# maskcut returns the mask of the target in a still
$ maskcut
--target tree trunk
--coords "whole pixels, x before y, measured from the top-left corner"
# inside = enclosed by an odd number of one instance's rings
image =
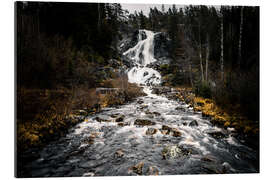
[[[207,45],[206,54],[206,58],[205,73],[205,80],[207,83],[208,79],[208,68],[209,54],[209,36],[207,33]]]
[[[243,24],[243,14],[244,6],[242,6],[241,8],[241,12],[240,19],[241,17],[240,24],[239,38],[238,51],[238,65],[240,68],[242,56],[241,50],[242,48],[242,38]]]
[[[204,80],[204,74],[203,70],[202,57],[202,52],[201,43],[200,28],[200,22],[199,24],[199,56],[200,60],[201,74],[201,78],[203,82]]]
[[[223,27],[223,14],[221,17],[221,54],[220,58],[221,72],[221,79],[223,83],[224,77],[224,62],[223,55],[224,51],[223,46],[223,40],[224,36]]]

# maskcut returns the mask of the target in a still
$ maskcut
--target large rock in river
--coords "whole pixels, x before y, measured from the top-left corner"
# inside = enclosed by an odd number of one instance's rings
[[[145,126],[149,126],[157,124],[156,123],[149,120],[143,119],[136,119],[134,123],[134,125]]]

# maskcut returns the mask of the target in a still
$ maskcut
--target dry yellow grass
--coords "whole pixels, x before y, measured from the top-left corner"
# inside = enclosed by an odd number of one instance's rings
[[[215,124],[221,125],[225,127],[232,127],[245,133],[250,134],[258,134],[259,132],[259,128],[257,123],[255,123],[244,116],[240,113],[239,109],[239,105],[232,105],[230,109],[226,109],[222,108],[216,104],[214,100],[201,97],[197,97],[191,92],[191,88],[177,87],[179,88],[176,88],[179,92],[178,98],[183,101],[184,101],[194,108],[194,111],[201,111],[203,116],[207,117],[211,117],[211,122]]]

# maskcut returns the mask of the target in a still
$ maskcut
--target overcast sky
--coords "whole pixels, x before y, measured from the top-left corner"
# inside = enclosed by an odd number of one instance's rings
[[[150,7],[155,8],[153,7],[157,7],[157,9],[161,10],[161,8],[162,4],[121,4],[123,9],[127,9],[129,12],[133,14],[135,10],[138,12],[142,10],[144,14],[148,16],[148,15],[150,11]],[[164,4],[164,5],[166,12],[168,8],[173,6],[170,4],[171,5]],[[185,7],[182,5],[176,5],[176,8],[179,9],[181,7]]]

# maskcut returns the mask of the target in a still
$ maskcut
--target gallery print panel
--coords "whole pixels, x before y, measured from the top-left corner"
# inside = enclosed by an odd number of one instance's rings
[[[16,177],[24,178],[37,177],[125,176],[148,176],[161,175],[259,173],[259,7],[245,6],[225,6],[161,4],[82,3],[62,2],[26,2],[15,2],[16,76]]]

